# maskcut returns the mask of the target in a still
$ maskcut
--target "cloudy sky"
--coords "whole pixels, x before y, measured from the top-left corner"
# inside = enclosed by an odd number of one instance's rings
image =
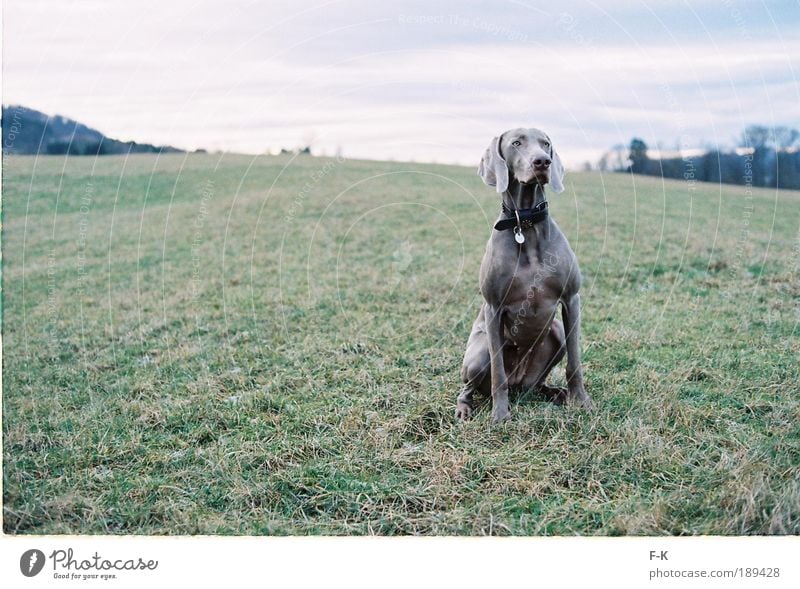
[[[493,135],[513,126],[538,126],[549,133],[570,168],[595,159],[607,148],[637,135],[666,149],[732,145],[741,128],[752,123],[800,126],[800,1],[711,0],[669,0],[449,1],[287,0],[255,1],[6,0],[3,5],[3,101],[72,117],[119,139],[257,153],[312,141],[316,152],[332,154],[338,147],[348,157],[474,164]]]

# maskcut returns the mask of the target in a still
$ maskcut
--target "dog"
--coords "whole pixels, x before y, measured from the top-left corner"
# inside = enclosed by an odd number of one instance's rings
[[[467,420],[474,414],[473,396],[476,391],[492,396],[492,422],[501,422],[510,419],[508,388],[519,386],[538,389],[556,404],[569,403],[591,410],[593,402],[585,390],[580,357],[580,295],[581,275],[576,257],[563,233],[549,214],[545,186],[558,193],[564,191],[564,167],[548,135],[538,129],[519,128],[507,131],[492,140],[479,163],[478,174],[488,186],[494,187],[501,196],[501,212],[487,244],[480,270],[480,289],[484,300],[469,336],[461,373],[464,385],[457,399],[456,419]],[[565,389],[545,385],[547,375],[567,354],[566,377],[569,386]],[[560,303],[563,323],[555,317]]]

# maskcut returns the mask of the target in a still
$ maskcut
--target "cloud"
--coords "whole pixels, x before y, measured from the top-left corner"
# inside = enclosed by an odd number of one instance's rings
[[[511,126],[540,125],[554,137],[566,161],[574,166],[637,134],[651,143],[689,138],[698,143],[727,143],[747,124],[755,122],[798,125],[800,90],[795,76],[800,70],[800,38],[784,28],[796,18],[792,13],[772,24],[782,7],[773,12],[710,2],[679,5],[665,2],[597,4],[570,0],[557,6],[511,2],[498,11],[494,5],[406,2],[394,7],[372,2],[168,3],[83,2],[69,5],[47,2],[8,2],[6,8],[5,100],[70,116],[122,139],[255,152],[297,145],[312,129],[317,134],[318,148],[331,153],[340,145],[348,156],[472,163],[490,137]]]

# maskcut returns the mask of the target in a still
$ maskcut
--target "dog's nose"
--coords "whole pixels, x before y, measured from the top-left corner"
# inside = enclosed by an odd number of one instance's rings
[[[546,156],[544,157],[537,157],[533,162],[535,168],[548,168],[551,163],[551,159]]]

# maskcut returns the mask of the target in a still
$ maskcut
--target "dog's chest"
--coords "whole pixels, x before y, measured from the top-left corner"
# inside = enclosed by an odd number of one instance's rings
[[[521,247],[515,247],[510,252],[508,248],[503,248],[496,259],[492,261],[491,266],[494,270],[493,280],[497,291],[504,293],[504,302],[507,304],[531,298],[531,293],[543,295],[549,292],[560,292],[563,285],[563,278],[561,270],[563,266],[549,248],[533,243],[527,243]]]
[[[562,247],[557,227],[550,227],[548,238],[526,231],[526,240],[523,245],[515,244],[510,233],[495,232],[492,236],[482,265],[482,293],[489,304],[502,310],[505,317],[513,316],[520,329],[536,330],[546,328],[553,317],[563,293],[569,290],[570,270],[574,265],[567,248]]]
[[[537,307],[550,304],[558,301],[558,294],[562,289],[562,281],[558,268],[538,260],[532,255],[526,263],[522,261],[515,267],[513,272],[507,277],[505,287],[506,295],[503,302],[507,306],[519,305],[525,302],[533,307]]]
[[[493,266],[495,270],[490,282],[493,286],[490,302],[504,308],[507,314],[522,316],[537,324],[542,316],[552,317],[554,306],[558,303],[563,287],[563,278],[560,267],[546,253],[539,258],[535,250],[530,248]]]
[[[502,305],[504,330],[506,337],[518,347],[525,347],[540,340],[541,334],[548,329],[557,311],[560,290],[559,286],[560,280],[556,271],[541,264],[535,263],[528,266],[522,266],[508,279],[506,294]]]

